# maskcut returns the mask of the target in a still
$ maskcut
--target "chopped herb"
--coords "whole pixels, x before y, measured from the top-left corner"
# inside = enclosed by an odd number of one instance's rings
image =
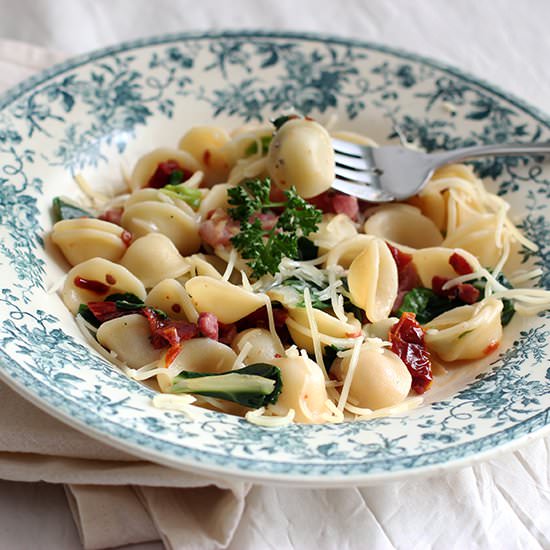
[[[305,281],[295,277],[291,277],[284,280],[282,284],[285,286],[289,286],[295,289],[302,297],[300,301],[296,303],[296,307],[305,307],[305,303],[303,297],[305,289],[308,288],[310,292],[312,307],[323,310],[327,309],[331,307],[330,299],[321,300],[320,295],[324,290],[323,288],[310,281]]]
[[[509,324],[515,313],[514,305],[512,301],[507,299],[503,299],[503,309],[501,313],[501,323],[503,327]]]
[[[286,202],[272,202],[269,197],[271,186],[270,178],[245,181],[239,186],[228,190],[230,208],[228,212],[233,219],[240,222],[240,232],[230,240],[243,258],[249,261],[254,276],[259,277],[268,273],[275,274],[283,257],[299,259],[298,239],[315,231],[322,218],[322,212],[299,196],[294,188],[284,191]],[[285,208],[273,228],[268,230],[262,228],[261,220],[253,215],[266,212],[273,208]]]
[[[459,335],[457,339],[461,339],[467,335],[475,331],[472,329],[470,330],[465,331],[460,334]]]
[[[199,208],[202,198],[202,194],[199,189],[191,188],[181,183],[173,184],[175,183],[170,183],[159,190],[162,192],[171,197],[185,201],[188,204],[195,210]],[[170,182],[172,181],[172,177],[177,173],[182,173],[180,172],[173,172],[170,177]]]
[[[272,140],[272,135],[268,136],[263,136],[260,138],[262,155],[266,155],[269,149],[270,144]],[[247,147],[245,151],[245,155],[246,157],[254,155],[258,153],[258,144],[257,139]]]
[[[55,197],[52,202],[52,208],[54,220],[55,222],[65,220],[83,218],[94,218],[94,215],[74,204],[67,202],[59,197]]]
[[[280,369],[273,365],[262,363],[256,363],[242,368],[220,374],[202,373],[187,371],[183,371],[176,376],[172,388],[172,393],[189,393],[227,400],[251,408],[257,408],[277,402],[282,389],[282,382]]]

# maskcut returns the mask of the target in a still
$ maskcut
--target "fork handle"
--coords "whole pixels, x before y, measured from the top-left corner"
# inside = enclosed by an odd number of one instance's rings
[[[471,158],[492,155],[512,155],[535,154],[546,154],[550,153],[550,143],[531,143],[521,144],[504,143],[460,148],[454,150],[429,154],[433,160],[435,165],[446,164],[450,162],[465,160]]]

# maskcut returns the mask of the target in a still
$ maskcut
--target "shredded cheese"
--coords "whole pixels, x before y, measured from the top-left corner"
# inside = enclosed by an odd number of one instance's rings
[[[161,393],[154,396],[152,400],[152,405],[156,408],[166,410],[171,410],[184,413],[188,418],[193,420],[198,418],[198,408],[192,405],[197,399],[191,395],[187,394],[182,395],[164,394]]]
[[[349,393],[351,385],[359,359],[359,355],[363,341],[363,337],[355,339],[354,345],[348,368],[338,403],[337,408],[343,412],[345,404],[347,400]]]
[[[266,411],[265,407],[261,407],[261,408],[249,411],[245,414],[245,419],[251,423],[257,425],[264,427],[282,427],[293,423],[295,415],[295,410],[290,408],[286,416],[275,416],[265,415]]]
[[[319,335],[318,327],[315,318],[311,301],[310,290],[306,287],[304,290],[304,301],[308,323],[310,328],[316,362],[320,366],[326,380],[328,376],[324,363]]]

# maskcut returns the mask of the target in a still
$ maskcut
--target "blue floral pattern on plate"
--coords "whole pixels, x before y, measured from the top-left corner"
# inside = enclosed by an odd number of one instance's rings
[[[0,98],[0,376],[33,402],[84,431],[138,455],[181,468],[260,481],[324,485],[367,483],[466,463],[524,440],[528,434],[548,430],[550,403],[550,369],[547,361],[550,326],[548,315],[511,323],[500,356],[464,375],[462,386],[406,414],[363,422],[316,426],[294,425],[281,429],[265,429],[223,414],[200,410],[194,419],[150,407],[151,390],[127,378],[88,347],[57,295],[49,290],[63,274],[63,264],[48,245],[47,232],[51,225],[49,205],[53,195],[78,193],[71,176],[82,171],[94,186],[116,184],[120,168],[154,146],[173,144],[190,125],[211,122],[229,127],[267,118],[293,108],[324,121],[336,113],[339,126],[369,133],[380,142],[391,142],[400,137],[431,150],[502,141],[550,140],[550,121],[530,107],[476,79],[435,62],[379,46],[340,39],[292,34],[236,32],[169,36],[126,44],[77,58],[26,81]],[[547,202],[550,192],[550,170],[537,158],[488,158],[474,163],[479,175],[492,179],[488,184],[511,203],[527,236],[539,244],[538,253],[524,253],[523,262],[543,268],[541,286],[550,287],[550,225]]]

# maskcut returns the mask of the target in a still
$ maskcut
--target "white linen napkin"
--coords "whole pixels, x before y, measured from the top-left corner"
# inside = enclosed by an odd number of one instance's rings
[[[489,462],[429,477],[392,482],[379,487],[320,490],[250,486],[243,483],[212,479],[149,463],[93,440],[42,412],[0,382],[0,479],[16,481],[63,483],[84,549],[99,549],[159,539],[171,550],[209,549],[247,550],[269,548],[280,550],[350,548],[393,549],[397,548],[420,549],[550,548],[550,438],[540,439],[513,453],[505,453]],[[0,90],[63,58],[60,54],[19,43],[0,41]]]

